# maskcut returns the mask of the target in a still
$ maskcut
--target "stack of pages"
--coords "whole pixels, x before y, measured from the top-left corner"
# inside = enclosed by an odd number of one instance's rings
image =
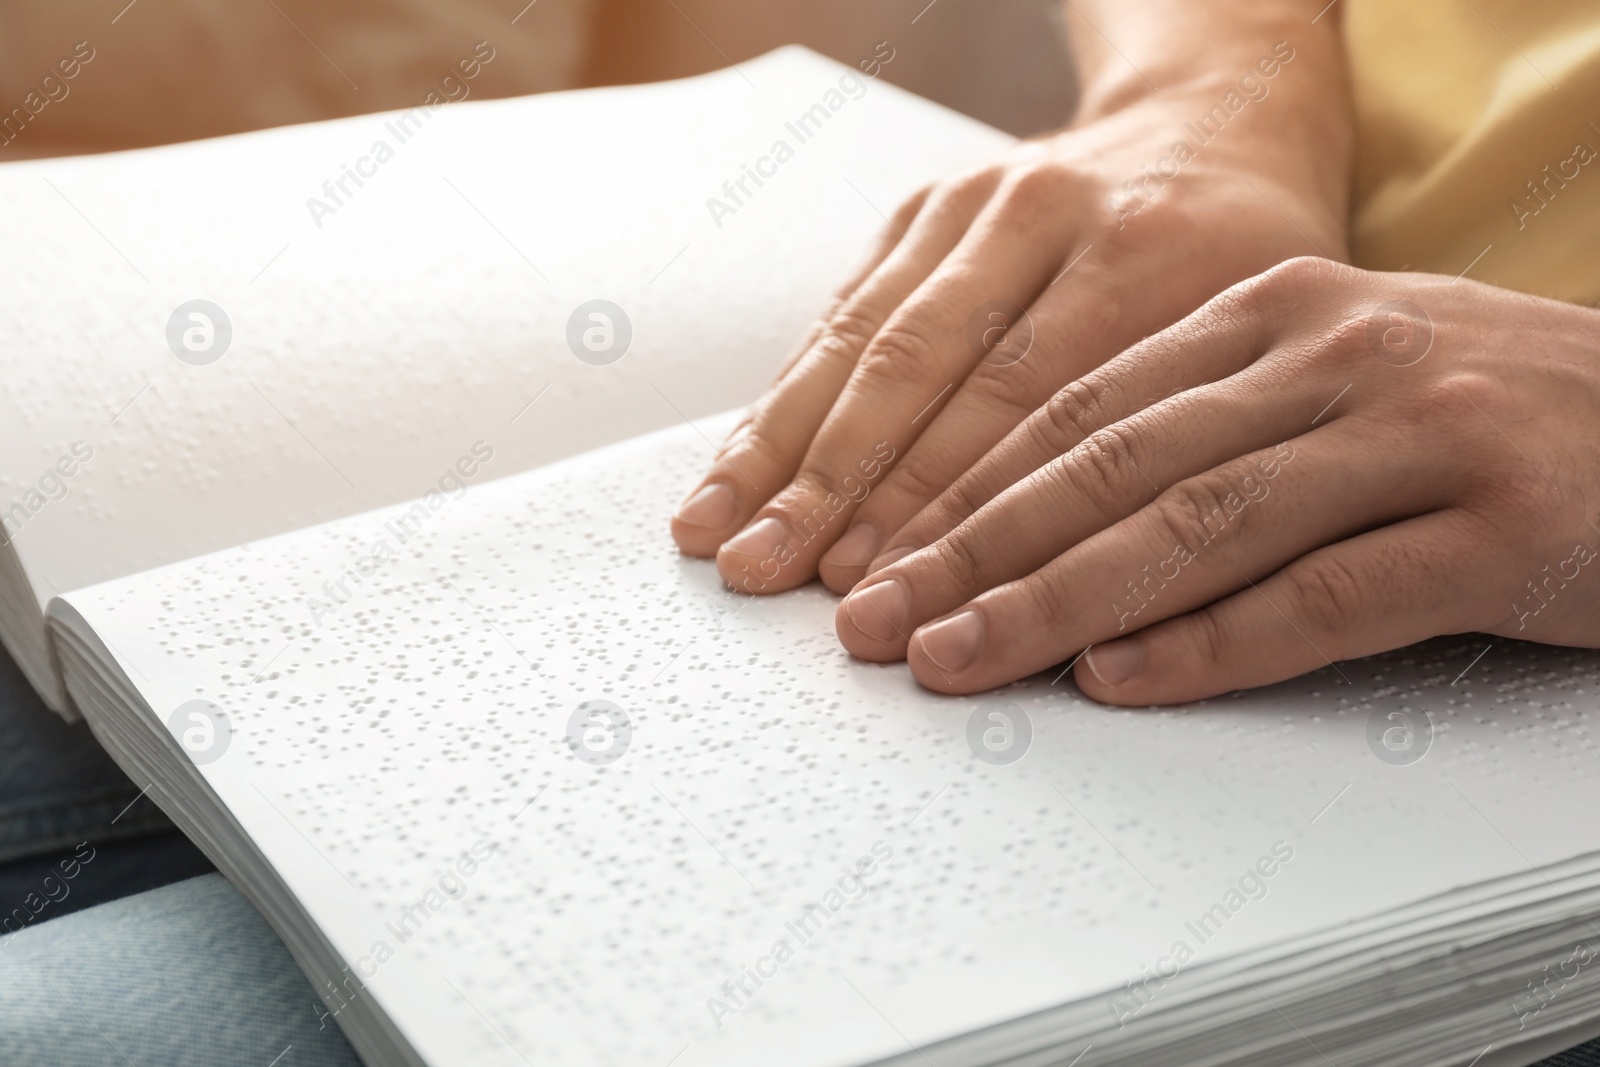
[[[919,185],[997,154],[1010,142],[998,133],[800,50],[787,51],[682,84],[444,107],[333,214],[313,219],[304,202],[397,119],[383,115],[137,153],[0,167],[0,186],[17,217],[1,358],[18,415],[0,429],[7,501],[50,483],[4,550],[4,639],[48,700],[87,717],[97,736],[275,926],[358,1051],[369,1064],[935,1065],[1527,1064],[1600,1028],[1600,789],[1590,724],[1600,710],[1600,656],[1464,636],[1336,667],[1270,689],[1178,709],[1127,713],[1090,704],[1053,672],[980,697],[946,698],[919,690],[902,666],[852,662],[832,637],[834,598],[815,587],[760,601],[726,592],[709,563],[679,557],[666,524],[736,416],[767,380],[885,215]],[[216,333],[168,343],[173,309],[202,298],[229,316],[229,351],[206,363]]]

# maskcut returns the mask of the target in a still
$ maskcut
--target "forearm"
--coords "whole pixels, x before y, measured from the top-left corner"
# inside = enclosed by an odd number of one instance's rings
[[[1343,60],[1336,8],[1318,18],[1317,0],[1136,0],[1064,0],[1072,47],[1081,83],[1079,121],[1091,120],[1158,92],[1198,90],[1231,82],[1271,54],[1279,42],[1289,43],[1303,82],[1326,87],[1343,85]]]

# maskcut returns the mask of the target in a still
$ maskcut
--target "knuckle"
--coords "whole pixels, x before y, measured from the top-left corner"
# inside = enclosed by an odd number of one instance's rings
[[[1040,627],[1047,631],[1057,631],[1065,628],[1078,617],[1078,612],[1068,605],[1068,596],[1043,574],[1036,572],[1017,582],[1015,587],[1023,599],[1025,616],[1031,625]]]
[[[924,448],[914,449],[893,469],[880,492],[900,494],[918,501],[927,501],[937,498],[950,487],[950,478],[942,464]]]
[[[871,342],[878,327],[878,321],[865,308],[852,301],[842,301],[828,316],[819,336],[815,347],[827,357],[841,359],[853,362]]]
[[[928,195],[926,206],[930,212],[943,213],[949,211],[969,214],[991,196],[999,179],[999,173],[992,164],[952,177],[934,186]]]
[[[1410,442],[1419,447],[1431,447],[1448,442],[1452,449],[1464,447],[1475,451],[1480,463],[1498,468],[1494,457],[1507,458],[1505,443],[1490,423],[1502,424],[1497,408],[1504,402],[1504,388],[1473,375],[1449,375],[1419,381],[1393,397],[1384,414]]]
[[[1332,260],[1319,256],[1297,256],[1283,261],[1269,268],[1257,277],[1264,283],[1289,292],[1293,292],[1326,287],[1330,281],[1339,280],[1349,268]]]
[[[1247,281],[1229,288],[1209,300],[1192,314],[1141,342],[1135,348],[1149,358],[1169,361],[1180,357],[1190,345],[1210,335],[1231,336],[1250,336],[1269,316],[1272,303]]]
[[[841,514],[850,510],[853,499],[839,488],[837,480],[830,473],[809,465],[800,470],[779,499],[791,525],[802,538],[809,541],[832,527]]]
[[[823,307],[809,325],[810,333],[813,338],[821,336],[828,328],[835,315],[845,308],[848,297],[844,295],[834,295],[828,299]]]
[[[1158,497],[1153,506],[1155,515],[1174,544],[1189,544],[1204,531],[1228,529],[1238,516],[1232,515],[1224,502],[1229,492],[1205,478],[1191,478],[1172,487]]]
[[[1075,497],[1096,501],[1108,501],[1115,498],[1132,477],[1137,477],[1137,466],[1134,456],[1133,436],[1118,424],[1092,433],[1056,465],[1056,472]]]
[[[948,528],[952,528],[969,518],[991,498],[982,489],[980,480],[971,473],[959,478],[938,496],[929,507],[926,513],[929,518],[946,523]]]
[[[1506,447],[1503,441],[1485,441],[1479,446],[1484,456],[1472,465],[1469,487],[1472,510],[1497,532],[1495,540],[1505,549],[1513,549],[1540,542],[1552,528],[1584,527],[1589,521],[1581,495],[1564,493],[1556,485],[1528,469],[1526,460]],[[1499,455],[1491,454],[1497,444]]]
[[[1364,363],[1372,358],[1367,322],[1363,319],[1351,319],[1321,335],[1312,343],[1310,351],[1303,353],[1304,358],[1314,364],[1344,367],[1356,362]]]
[[[1410,436],[1423,437],[1435,432],[1437,425],[1442,419],[1453,423],[1472,413],[1470,396],[1453,388],[1454,383],[1446,380],[1436,380],[1421,384],[1394,399],[1393,416]],[[1492,433],[1488,425],[1484,424],[1483,429]]]
[[[843,497],[838,478],[829,470],[809,458],[795,474],[791,483],[791,489],[795,500],[807,503],[824,500],[829,497]],[[785,497],[789,497],[791,493],[784,493]]]
[[[790,462],[781,443],[771,433],[764,418],[758,417],[744,425],[724,447],[717,457],[718,464],[734,464],[734,456],[749,457],[755,461],[757,470],[774,469],[785,470]]]
[[[1063,203],[1076,198],[1081,182],[1071,169],[1051,164],[1034,163],[1015,168],[1006,177],[1000,190],[999,200],[1002,213],[1018,221],[1033,221],[1044,215],[1058,211]]]
[[[901,322],[887,325],[871,340],[861,358],[858,372],[867,377],[882,382],[894,389],[926,384],[930,370],[936,365],[935,346],[919,328]]]
[[[1039,377],[1024,363],[997,366],[981,362],[964,387],[970,390],[989,407],[996,407],[1015,417],[1014,421],[1019,421],[1038,408],[1041,388]]]
[[[1503,404],[1506,393],[1505,386],[1479,374],[1454,374],[1447,377],[1430,380],[1412,392],[1410,399],[1414,414],[1446,418],[1463,421],[1472,420],[1475,424],[1490,417],[1488,413]],[[1483,421],[1484,428],[1489,428],[1489,422]]]
[[[1046,403],[1041,427],[1048,435],[1048,443],[1058,452],[1065,451],[1086,440],[1101,427],[1106,409],[1105,390],[1100,384],[1086,378],[1073,381],[1056,392]]]
[[[1302,617],[1313,631],[1337,640],[1357,624],[1363,597],[1362,585],[1357,575],[1337,557],[1328,553],[1305,558],[1284,573],[1293,601],[1293,613]]]
[[[981,561],[984,555],[979,545],[974,544],[975,536],[971,529],[959,529],[935,542],[935,555],[941,570],[945,572],[957,589],[977,591],[981,586],[983,570]]]
[[[1350,268],[1330,260],[1314,256],[1302,256],[1285,260],[1261,273],[1236,284],[1224,292],[1222,299],[1234,305],[1242,313],[1251,317],[1324,292],[1332,283],[1343,280]]]

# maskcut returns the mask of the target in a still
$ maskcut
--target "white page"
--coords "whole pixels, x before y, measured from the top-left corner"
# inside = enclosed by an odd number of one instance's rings
[[[26,499],[45,477],[52,497],[16,531],[15,543],[42,605],[52,594],[424,493],[481,440],[495,450],[481,477],[494,477],[747,401],[761,389],[890,212],[920,185],[991,157],[1013,141],[990,128],[795,46],[728,70],[676,83],[448,105],[431,115],[374,115],[112,155],[0,166],[0,197],[7,205],[7,246],[0,260],[0,369],[8,412],[0,421],[0,509]],[[567,347],[567,320],[580,303],[601,297],[620,305],[631,320],[632,344],[618,363],[591,367]],[[229,350],[209,366],[181,362],[168,347],[167,322],[177,305],[199,297],[221,306],[233,326]],[[774,173],[730,215],[714,216],[706,202],[755,164]],[[330,214],[307,206],[346,165],[375,172]],[[784,125],[817,104],[843,102],[802,142]],[[761,164],[779,139],[790,143],[792,159]],[[372,149],[381,140],[393,150],[381,165]],[[63,458],[72,476],[49,476]]]
[[[0,193],[10,209],[0,283],[10,298],[0,321],[0,367],[12,413],[0,421],[0,505],[27,584],[7,559],[0,636],[49,704],[66,711],[30,601],[219,548],[423,494],[463,462],[493,452],[476,477],[500,476],[754,397],[892,208],[919,186],[1000,152],[1010,137],[796,46],[723,72],[675,83],[447,105],[436,112],[374,115],[133,152],[0,166]],[[608,299],[628,316],[632,341],[618,362],[591,366],[569,348],[567,322],[581,303]],[[218,361],[197,366],[174,355],[167,323],[191,299],[208,299],[228,316],[232,340]],[[792,130],[794,119],[821,103],[826,118]],[[778,140],[793,150],[780,167],[772,159]],[[745,167],[776,173],[756,187]],[[344,166],[372,172],[357,187]],[[713,215],[710,197],[738,208]]]
[[[727,601],[710,563],[679,558],[665,532],[668,514],[701,469],[725,422],[675,430],[469,490],[361,582],[353,599],[315,624],[306,599],[386,538],[395,513],[360,516],[69,595],[159,717],[198,697],[222,707],[233,724],[227,751],[199,769],[333,945],[357,962],[384,940],[397,953],[370,978],[370,992],[430,1064],[609,1063],[828,1065],[865,1062],[1081,997],[1096,1003],[1186,942],[1197,967],[1485,879],[1510,877],[1600,847],[1600,825],[1560,815],[1600,803],[1590,735],[1600,671],[1595,653],[1501,643],[1456,681],[1480,647],[1447,640],[1187,709],[1132,713],[1093,706],[1047,676],[984,697],[946,698],[917,689],[902,666],[853,663],[832,637],[833,597],[814,587],[771,600]],[[736,1014],[712,1016],[723,985],[793,934],[784,927],[876,843],[891,851],[860,899],[844,905]],[[975,760],[966,735],[972,712],[1000,696],[1027,712],[1035,738],[1020,762],[997,767]],[[631,716],[631,747],[608,767],[580,762],[565,737],[570,715],[593,699],[612,700]],[[387,928],[470,842],[497,841],[494,857],[403,946]],[[1431,749],[1413,766],[1381,761],[1368,742],[1369,721],[1403,709],[1432,729]],[[1294,853],[1202,942],[1191,926],[1280,841]]]

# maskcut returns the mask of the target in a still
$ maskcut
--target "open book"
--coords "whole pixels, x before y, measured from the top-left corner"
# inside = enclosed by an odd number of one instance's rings
[[[1600,1028],[1600,777],[1592,772],[1600,657],[1567,650],[1449,639],[1193,707],[1132,714],[1094,706],[1052,674],[971,699],[927,694],[899,667],[852,662],[832,637],[833,598],[816,587],[757,601],[725,591],[710,564],[677,555],[666,522],[744,403],[758,392],[884,215],[920,184],[993,155],[1010,142],[998,133],[797,49],[675,84],[445,107],[429,116],[375,116],[135,153],[0,167],[0,185],[18,221],[4,279],[13,298],[0,353],[17,416],[0,427],[7,494],[38,490],[4,551],[0,633],[46,698],[84,716],[115,757],[271,921],[368,1064],[976,1065],[981,1064],[1527,1064]]]

